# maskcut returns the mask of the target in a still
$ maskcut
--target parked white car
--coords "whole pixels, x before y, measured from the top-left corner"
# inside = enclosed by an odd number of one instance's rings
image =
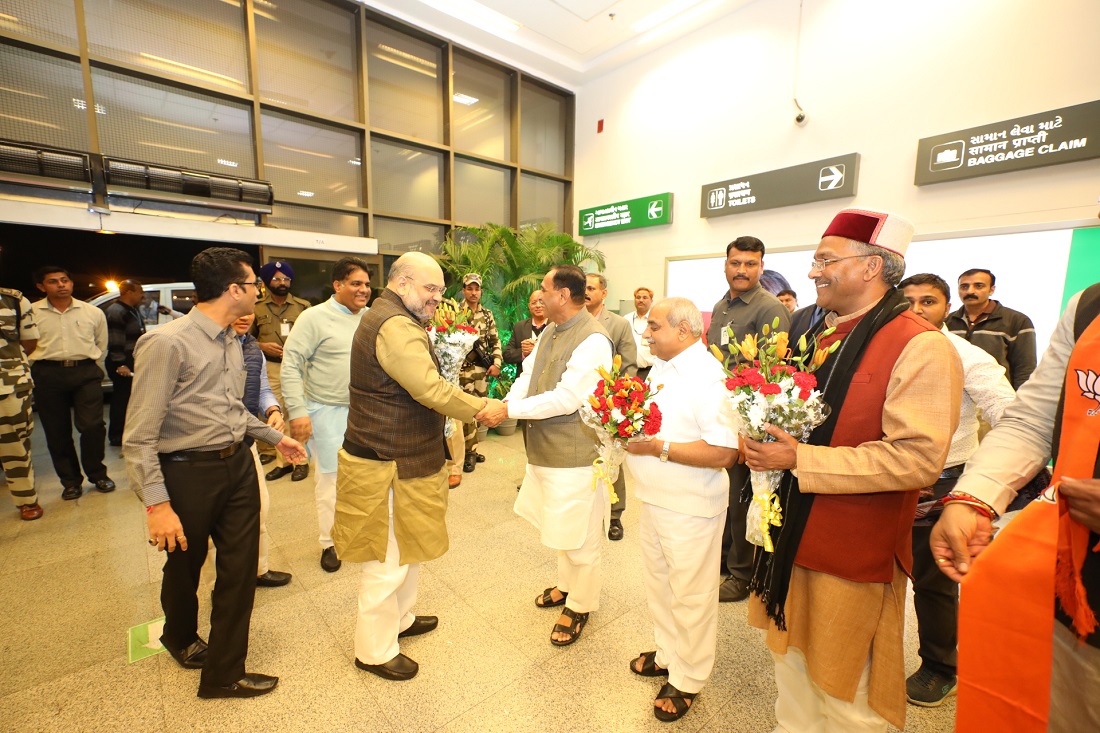
[[[147,330],[151,330],[189,311],[194,304],[194,285],[190,282],[176,282],[174,283],[150,284],[143,285],[145,295],[143,301],[138,307],[144,319]],[[91,298],[88,302],[104,310],[118,298],[118,290],[103,292]]]

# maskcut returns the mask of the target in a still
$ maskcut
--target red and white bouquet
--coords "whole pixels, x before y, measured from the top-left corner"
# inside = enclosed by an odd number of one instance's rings
[[[452,384],[458,385],[460,369],[479,336],[477,329],[468,323],[466,315],[449,302],[445,301],[438,306],[435,314],[426,327],[428,333],[440,365],[440,374]],[[444,437],[450,437],[455,429],[454,420],[447,420]]]
[[[764,429],[765,423],[776,426],[803,442],[808,439],[813,429],[825,421],[830,411],[818,387],[814,373],[839,346],[839,340],[828,347],[820,347],[816,336],[810,350],[805,335],[799,340],[797,357],[789,347],[789,333],[777,330],[780,321],[777,317],[771,327],[765,324],[762,334],[746,335],[742,342],[735,344],[735,350],[744,360],[731,366],[714,345],[712,351],[726,369],[729,413],[738,432],[758,441],[769,442],[775,440]],[[769,552],[774,552],[768,526],[781,526],[783,517],[777,492],[783,471],[751,471],[753,498],[747,514],[746,538]],[[821,337],[830,335],[833,329],[822,332]],[[733,340],[732,329],[728,329]]]
[[[603,366],[598,369],[601,379],[581,411],[582,421],[595,431],[599,440],[598,450],[600,456],[594,464],[596,472],[594,486],[601,480],[606,483],[612,503],[618,500],[613,486],[625,457],[624,444],[633,439],[652,437],[660,431],[662,415],[653,399],[661,388],[653,388],[639,377],[621,376],[621,356],[615,355],[610,373]]]

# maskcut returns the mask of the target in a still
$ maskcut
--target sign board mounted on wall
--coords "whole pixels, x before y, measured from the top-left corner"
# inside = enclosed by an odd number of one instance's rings
[[[852,196],[856,196],[860,157],[858,153],[845,155],[781,169],[704,185],[702,189],[700,214],[702,219]]]
[[[918,186],[1059,164],[1100,157],[1100,100],[1073,106],[921,139],[918,146],[915,182]]]
[[[672,193],[662,193],[645,197],[598,206],[581,210],[579,218],[579,235],[586,235],[667,224],[672,223]]]

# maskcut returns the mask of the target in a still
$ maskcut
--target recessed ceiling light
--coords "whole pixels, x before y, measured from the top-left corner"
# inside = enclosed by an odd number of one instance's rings
[[[496,35],[510,34],[518,31],[521,26],[510,18],[474,0],[419,0],[424,4],[446,14]]]
[[[312,197],[316,194],[311,191],[301,190],[297,192],[297,195],[308,198]]]
[[[678,14],[688,9],[697,4],[701,0],[674,0],[632,24],[631,27],[636,33],[643,33],[663,23]]]
[[[454,93],[453,98],[454,102],[468,106],[477,103],[480,99],[461,93]]]
[[[235,168],[239,166],[239,163],[229,160],[220,158],[216,161],[220,164],[229,167]]]

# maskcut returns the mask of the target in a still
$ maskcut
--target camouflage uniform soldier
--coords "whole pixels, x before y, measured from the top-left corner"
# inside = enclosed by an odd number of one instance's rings
[[[479,273],[468,273],[463,278],[463,294],[465,299],[463,310],[467,315],[468,323],[479,331],[479,343],[485,354],[490,355],[494,363],[487,368],[478,363],[475,350],[471,350],[460,372],[460,385],[466,393],[483,398],[488,397],[488,377],[499,376],[503,360],[501,344],[493,315],[490,311],[480,305],[482,290],[482,279]],[[468,473],[473,471],[477,463],[484,462],[485,458],[477,452],[477,422],[473,421],[464,425],[465,441],[465,458],[462,470]]]
[[[33,430],[33,420],[31,412],[31,392],[33,384],[26,354],[34,351],[39,335],[29,301],[17,290],[0,288],[0,461],[14,502],[20,510],[21,518],[28,521],[42,517],[43,511],[37,500],[34,482],[30,435]]]

